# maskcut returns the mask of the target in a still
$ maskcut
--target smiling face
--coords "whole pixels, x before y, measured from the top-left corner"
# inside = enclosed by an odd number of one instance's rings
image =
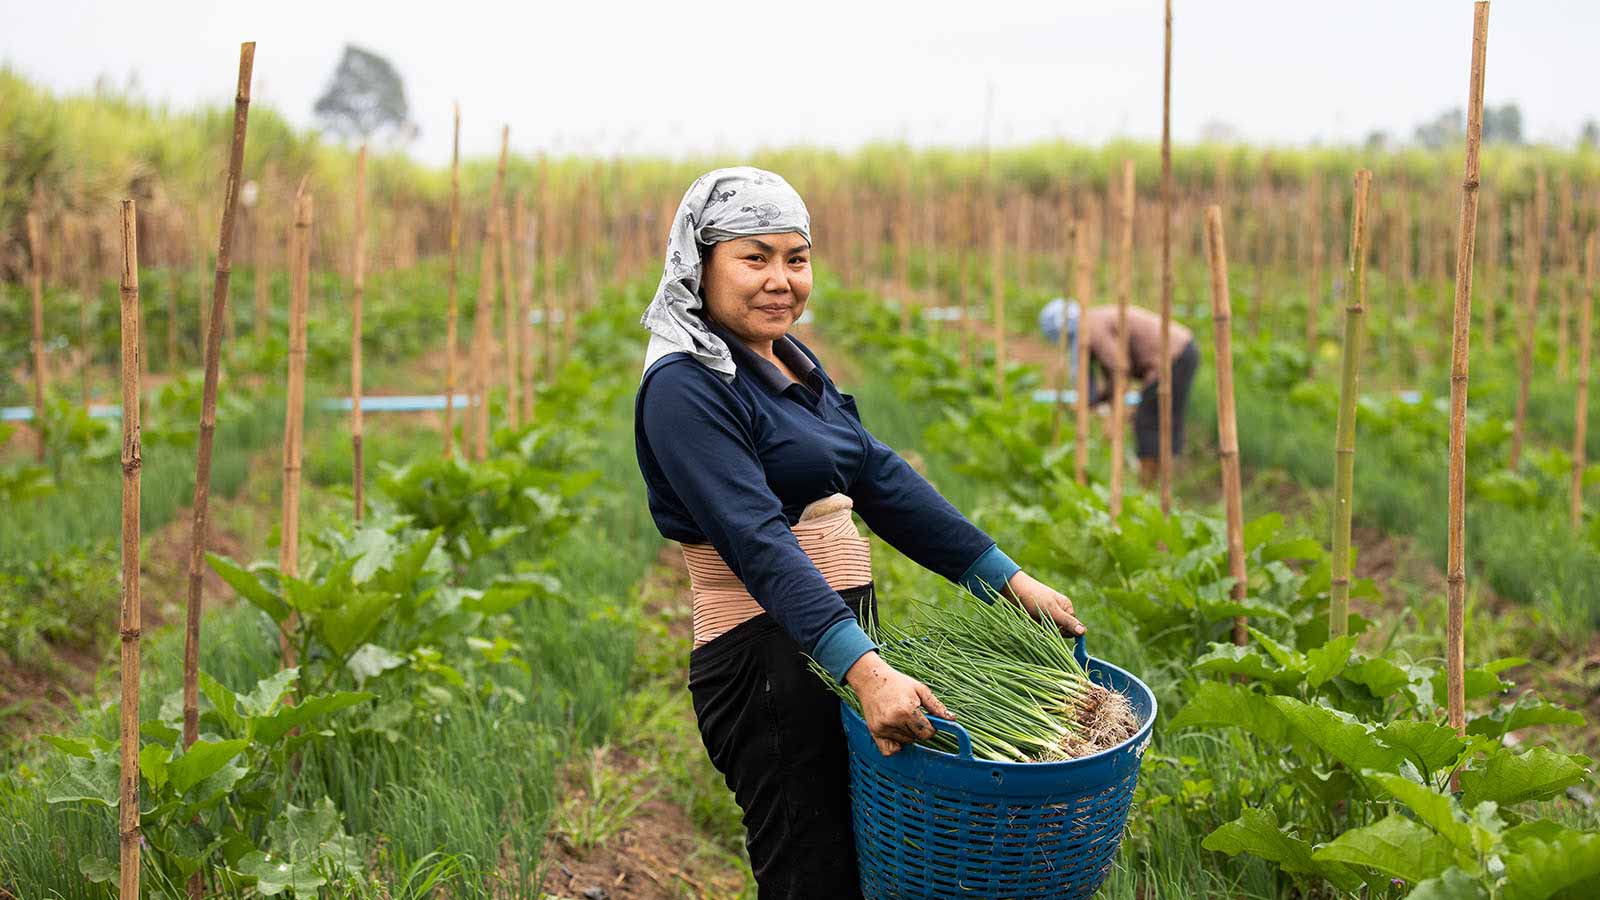
[[[803,311],[813,286],[809,244],[800,233],[791,232],[741,237],[714,245],[705,264],[702,286],[707,313],[749,345],[760,345],[781,338]]]

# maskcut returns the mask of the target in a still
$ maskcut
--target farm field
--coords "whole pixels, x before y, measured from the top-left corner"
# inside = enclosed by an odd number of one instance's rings
[[[756,898],[739,807],[703,748],[686,682],[694,627],[684,558],[653,524],[634,448],[634,403],[662,243],[682,188],[707,168],[746,163],[782,173],[810,204],[818,278],[807,318],[793,329],[878,435],[1033,575],[1072,597],[1093,655],[1137,674],[1160,704],[1123,837],[1099,898],[1576,899],[1600,892],[1600,491],[1590,378],[1600,241],[1600,151],[1487,145],[1470,177],[1476,242],[1460,243],[1464,147],[1267,149],[1222,142],[1173,147],[1168,185],[1157,144],[1049,142],[981,150],[874,144],[850,153],[798,147],[733,160],[523,155],[510,151],[440,167],[302,134],[269,109],[248,109],[248,139],[230,160],[241,108],[178,114],[116,97],[60,96],[0,68],[0,127],[17,150],[0,163],[0,750],[0,898],[113,898],[133,854],[143,897]],[[1161,308],[1163,194],[1172,207],[1170,312],[1194,334],[1200,361],[1168,486],[1144,485],[1112,411],[1080,402],[1073,355],[1040,334],[1039,314],[1053,298]],[[866,528],[881,619],[911,629],[936,625],[958,591]],[[1469,355],[1453,356],[1459,278],[1472,277]],[[139,386],[138,462],[132,466],[116,405]],[[1449,474],[1452,439],[1467,447],[1456,491]],[[136,321],[141,356],[123,355]],[[1452,384],[1469,399],[1453,419]]]

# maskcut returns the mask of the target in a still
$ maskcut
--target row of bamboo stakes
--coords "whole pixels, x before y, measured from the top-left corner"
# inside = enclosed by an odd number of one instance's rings
[[[537,214],[529,215],[522,193],[508,211],[504,179],[509,133],[503,130],[500,161],[483,224],[471,365],[468,439],[474,459],[487,454],[492,323],[499,297],[504,300],[506,417],[510,424],[532,419],[535,407],[531,306],[534,245],[544,280],[544,363],[552,366],[561,346],[570,346],[577,309],[562,309],[565,332],[557,341],[553,251],[537,230],[553,218],[548,179],[542,179]],[[138,224],[132,200],[122,203],[121,374],[123,409],[123,581],[121,598],[123,805],[119,821],[123,897],[138,896],[138,681],[140,626],[138,501],[140,472],[139,389],[144,354],[139,327]],[[1466,173],[1463,181],[1452,322],[1447,645],[1449,718],[1458,731],[1464,728],[1463,650],[1466,385],[1478,195],[1478,161],[1488,2],[1475,4]],[[233,136],[210,305],[205,318],[205,376],[189,560],[183,693],[185,747],[197,739],[199,616],[219,359],[225,324],[254,45],[241,47]],[[1335,502],[1329,632],[1337,636],[1347,630],[1355,408],[1365,316],[1371,173],[1356,173],[1349,242],[1340,410],[1335,443]],[[1238,441],[1232,386],[1232,315],[1221,203],[1203,209],[1202,237],[1207,261],[1217,366],[1219,442],[1230,567],[1237,600],[1246,589]],[[284,443],[284,503],[280,569],[293,576],[298,566],[297,531],[313,203],[303,184],[296,194],[288,252],[291,280],[289,374]],[[366,152],[358,156],[353,247],[352,450],[356,463],[356,516],[362,515],[361,316],[366,270]],[[1578,404],[1572,480],[1573,525],[1580,523],[1593,298],[1600,233],[1591,232],[1584,246],[1585,288],[1578,309]],[[1546,203],[1543,177],[1524,215],[1521,365],[1524,379],[1518,405],[1517,444],[1520,448]],[[449,222],[446,447],[454,453],[458,263],[461,229],[458,110]],[[1121,335],[1134,286],[1137,196],[1133,162],[1126,161],[1115,198],[1117,251],[1114,277]],[[1091,296],[1098,229],[1093,216],[1057,219],[1059,246],[1069,246],[1078,295],[1086,305]],[[1126,343],[1113,363],[1111,515],[1121,514],[1122,406],[1127,374]],[[1170,153],[1164,146],[1161,290],[1164,317],[1170,319],[1172,294]],[[1001,207],[990,206],[992,282],[1005,284],[1008,241]],[[35,253],[31,276],[35,372],[42,375],[42,253]],[[1077,392],[1074,475],[1086,481],[1087,391]],[[875,241],[847,244],[842,270],[877,269]],[[902,288],[910,282],[909,221],[895,231],[896,271]],[[997,386],[1003,390],[1004,291],[994,296]],[[1319,217],[1307,217],[1313,236],[1307,255],[1321,296]],[[27,221],[30,246],[40,248],[39,217],[31,212]],[[1389,259],[1409,273],[1411,241]],[[1054,377],[1060,386],[1065,378],[1065,328]],[[630,239],[630,255],[644,261],[650,241]],[[960,294],[966,300],[969,254],[961,253]],[[282,634],[284,665],[294,664],[289,627]],[[1087,385],[1087,353],[1078,354],[1078,385]],[[963,348],[971,351],[970,321],[963,318]],[[1274,238],[1256,245],[1278,253],[1284,241]],[[1562,236],[1562,260],[1571,259],[1571,236]],[[1234,639],[1244,642],[1246,622],[1235,621]],[[1023,215],[1016,229],[1026,242],[1029,217]],[[199,879],[188,885],[191,897],[203,895]],[[43,395],[44,378],[35,377],[36,397]],[[1163,485],[1163,507],[1170,505],[1169,482]],[[1060,404],[1054,430],[1061,439]]]

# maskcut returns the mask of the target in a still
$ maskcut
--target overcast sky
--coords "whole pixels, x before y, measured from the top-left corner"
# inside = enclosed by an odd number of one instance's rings
[[[513,148],[685,154],[803,143],[849,148],[874,139],[905,138],[920,144],[977,144],[984,138],[986,98],[992,90],[992,137],[1001,145],[1059,136],[1086,142],[1159,136],[1162,50],[1160,0],[922,3],[823,0],[734,4],[586,2],[340,2],[124,2],[0,0],[0,62],[57,91],[83,91],[104,75],[119,85],[134,77],[145,96],[181,107],[230,100],[239,41],[256,40],[255,96],[303,125],[347,41],[386,55],[402,72],[420,134],[410,150],[429,162],[449,159],[451,101],[462,103],[464,154],[493,153],[501,122],[510,123]],[[1415,123],[1466,100],[1472,8],[1468,0],[1175,0],[1173,128],[1176,141],[1195,140],[1209,122],[1224,122],[1252,143],[1355,142],[1376,128],[1407,137]],[[1498,0],[1490,15],[1486,104],[1520,103],[1528,137],[1569,142],[1586,118],[1600,118],[1596,55],[1600,39],[1600,4],[1590,0]]]

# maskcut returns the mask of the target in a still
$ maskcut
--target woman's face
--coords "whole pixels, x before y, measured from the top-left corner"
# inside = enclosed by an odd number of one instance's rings
[[[703,283],[703,295],[708,314],[748,344],[756,344],[775,340],[783,336],[803,311],[812,287],[809,244],[800,233],[790,232],[737,238],[714,245],[705,264]]]

